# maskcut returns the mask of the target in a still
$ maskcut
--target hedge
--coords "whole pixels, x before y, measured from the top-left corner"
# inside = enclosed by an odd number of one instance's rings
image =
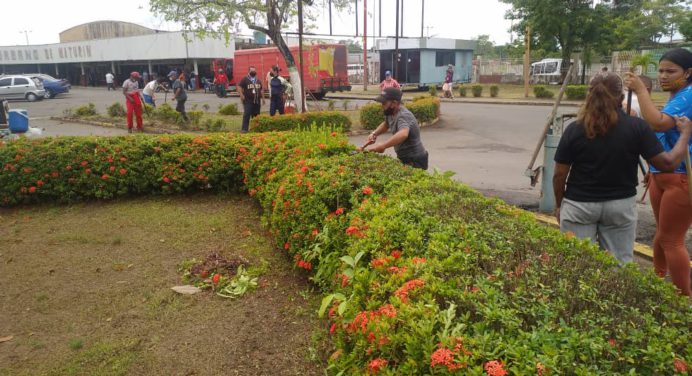
[[[33,202],[71,201],[88,198],[194,190],[245,190],[261,204],[264,221],[281,250],[326,293],[320,311],[326,315],[336,351],[330,356],[329,374],[429,374],[500,375],[673,374],[692,361],[691,315],[688,300],[679,297],[670,284],[632,265],[620,268],[613,258],[589,243],[540,225],[530,214],[479,194],[444,175],[432,175],[403,166],[391,158],[365,153],[348,155],[353,148],[342,135],[323,131],[237,135],[51,139],[13,142],[0,147],[0,197],[5,205]]]
[[[310,112],[302,114],[290,114],[271,116],[266,114],[260,115],[252,119],[250,125],[250,131],[255,132],[283,131],[292,130],[305,130],[309,128],[314,124],[318,127],[337,128],[341,128],[344,132],[349,131],[352,124],[350,118],[338,111],[322,111],[318,112]]]
[[[554,97],[554,93],[552,91],[541,85],[539,85],[533,87],[534,97],[539,98],[549,99]]]
[[[572,100],[583,100],[586,98],[588,87],[587,85],[567,85],[565,93],[567,99]]]
[[[436,97],[424,96],[414,98],[413,102],[404,103],[404,106],[411,111],[419,122],[429,122],[440,116],[440,99]],[[384,120],[384,115],[380,103],[371,103],[362,107],[360,111],[360,118],[361,124],[364,129],[376,129]]]

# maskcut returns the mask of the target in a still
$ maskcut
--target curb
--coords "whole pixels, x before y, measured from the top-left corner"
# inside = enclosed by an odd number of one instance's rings
[[[639,256],[651,261],[653,260],[653,249],[646,245],[639,243],[635,242],[634,247],[634,253]],[[543,223],[552,227],[559,227],[556,219],[552,216],[540,213],[531,212],[538,221]],[[690,264],[692,267],[692,260]]]
[[[68,117],[56,117],[52,116],[48,119],[65,122],[81,124],[111,128],[116,128],[125,130],[127,128],[111,123],[94,121]],[[172,134],[179,133],[178,131],[161,129],[152,127],[143,128],[143,133],[154,134]]]

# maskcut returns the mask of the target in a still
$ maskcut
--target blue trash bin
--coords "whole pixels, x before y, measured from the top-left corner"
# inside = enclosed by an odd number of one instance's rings
[[[8,117],[9,129],[11,133],[24,133],[28,131],[29,127],[29,119],[27,110],[19,109],[15,109],[8,112]]]

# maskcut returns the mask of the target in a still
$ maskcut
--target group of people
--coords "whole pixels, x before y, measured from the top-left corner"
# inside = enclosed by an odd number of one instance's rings
[[[649,171],[645,179],[657,227],[653,243],[654,253],[654,271],[661,277],[668,275],[682,295],[690,296],[690,257],[684,240],[692,222],[692,191],[690,179],[692,171],[689,161],[692,144],[692,52],[680,47],[666,52],[659,61],[658,78],[662,90],[670,93],[670,98],[661,111],[657,108],[650,96],[652,83],[649,79],[628,73],[621,77],[604,69],[590,81],[587,97],[576,121],[565,129],[555,155],[556,165],[553,184],[556,201],[556,214],[562,231],[572,233],[578,237],[590,239],[609,252],[621,263],[632,262],[638,215],[636,198],[640,155],[649,163]],[[632,103],[630,114],[625,111],[627,103]],[[626,89],[632,93],[632,98],[628,101]]]

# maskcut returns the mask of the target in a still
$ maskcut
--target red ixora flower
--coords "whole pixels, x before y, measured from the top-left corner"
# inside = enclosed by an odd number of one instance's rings
[[[103,174],[101,177],[102,181],[103,179],[104,181],[109,179],[109,175],[107,174]]]
[[[675,358],[673,363],[675,372],[684,373],[688,372],[690,369],[686,362],[684,360],[677,358]]]
[[[170,179],[169,178],[164,176],[162,180],[163,180],[164,183],[169,183],[170,181]]]
[[[367,186],[362,189],[362,193],[365,195],[369,195],[373,193],[374,192],[372,188],[368,186]]]
[[[41,180],[37,180],[36,185],[39,186],[39,187],[44,185],[44,182]]]
[[[30,192],[28,193],[35,193],[37,188],[34,186],[30,186],[32,187],[29,187],[28,191]]]
[[[368,371],[373,374],[376,374],[382,370],[382,368],[386,367],[388,363],[388,361],[384,359],[380,358],[376,358],[369,362],[368,367]]]
[[[408,297],[410,290],[414,290],[420,287],[424,286],[425,282],[420,279],[416,279],[407,281],[404,285],[395,291],[395,295],[404,303],[408,302]]]
[[[331,135],[332,137],[336,137],[338,135],[337,132],[332,132]]]
[[[395,259],[399,259],[401,257],[402,253],[402,252],[398,250],[394,250],[391,252],[391,256],[395,258]]]
[[[349,235],[353,235],[358,233],[359,231],[358,227],[354,226],[351,226],[346,229],[346,233]]]
[[[504,366],[502,362],[497,360],[494,360],[486,362],[484,368],[487,374],[491,376],[506,376],[507,372],[504,368]]]
[[[615,339],[611,338],[608,341],[609,344],[614,347],[615,346],[617,345],[617,341]]]
[[[123,168],[122,167],[119,171],[120,175],[125,175],[127,172],[127,170]]]
[[[412,264],[416,265],[417,264],[423,264],[427,262],[428,261],[424,258],[418,257],[413,257],[412,260]]]
[[[216,274],[212,277],[212,281],[214,284],[218,284],[221,278],[221,275],[217,273],[218,274]]]
[[[342,208],[337,208],[335,212],[336,215],[342,215],[344,213],[344,209]]]
[[[317,143],[317,147],[322,150],[323,150],[327,148],[327,145],[322,143],[318,144]]]
[[[449,348],[442,347],[437,350],[431,355],[431,367],[435,367],[441,365],[447,367],[449,371],[455,370],[461,367],[463,365],[455,363],[454,358],[454,354]]]

